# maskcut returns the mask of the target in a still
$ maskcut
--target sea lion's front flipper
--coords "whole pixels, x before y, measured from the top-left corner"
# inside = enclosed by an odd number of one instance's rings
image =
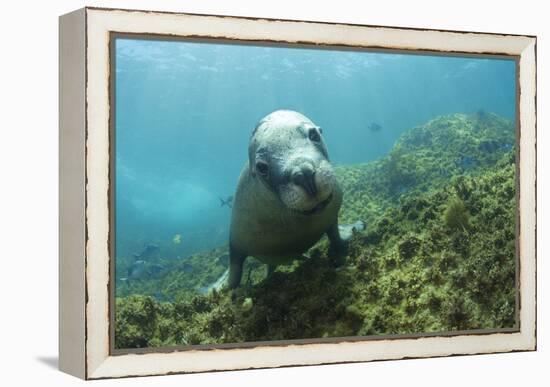
[[[243,264],[247,256],[247,255],[236,250],[230,245],[229,270],[229,275],[227,283],[227,289],[233,289],[239,286],[241,281],[243,266]]]
[[[333,266],[341,266],[344,262],[344,258],[347,253],[347,242],[340,237],[339,228],[337,223],[332,224],[326,233],[328,237],[330,242],[329,253]]]

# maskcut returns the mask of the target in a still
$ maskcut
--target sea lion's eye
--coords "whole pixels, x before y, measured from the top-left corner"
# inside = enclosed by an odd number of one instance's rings
[[[311,141],[316,142],[320,142],[321,140],[320,134],[319,133],[316,128],[311,128],[310,130],[309,128],[308,136]]]
[[[268,172],[268,164],[264,161],[260,161],[262,160],[256,162],[256,169],[261,176],[267,176]]]

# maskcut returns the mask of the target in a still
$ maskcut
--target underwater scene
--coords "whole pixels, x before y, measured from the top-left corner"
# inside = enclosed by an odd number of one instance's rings
[[[114,230],[114,345],[116,349],[146,348],[402,334],[406,335],[517,327],[516,224],[516,61],[502,57],[475,57],[298,46],[237,44],[233,42],[149,39],[117,36],[113,49],[114,104],[113,108]]]

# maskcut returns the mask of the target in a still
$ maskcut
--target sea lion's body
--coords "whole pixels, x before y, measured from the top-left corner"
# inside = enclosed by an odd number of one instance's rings
[[[282,110],[271,113],[259,122],[250,139],[249,158],[241,173],[233,204],[230,233],[230,262],[228,288],[238,287],[241,279],[243,261],[250,255],[274,268],[277,264],[285,264],[300,257],[326,233],[330,239],[332,251],[339,252],[344,251],[345,245],[338,231],[338,214],[342,201],[342,191],[335,177],[328,158],[328,152],[321,135],[321,129],[300,113]]]
[[[237,251],[256,258],[264,263],[271,265],[285,264],[299,257],[319,240],[332,224],[337,223],[338,212],[342,201],[342,194],[339,186],[335,189],[332,200],[321,213],[309,215],[300,214],[288,209],[274,193],[264,188],[262,183],[251,176],[247,162],[242,172],[239,181],[232,214],[230,238],[230,246]]]

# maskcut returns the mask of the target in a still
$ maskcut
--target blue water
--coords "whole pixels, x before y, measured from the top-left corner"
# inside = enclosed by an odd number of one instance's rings
[[[149,244],[159,245],[162,256],[175,257],[228,244],[230,208],[220,206],[219,198],[233,195],[240,170],[246,159],[249,136],[257,121],[276,109],[298,110],[321,126],[333,165],[369,162],[386,154],[402,132],[440,115],[452,113],[472,113],[479,110],[489,111],[515,120],[515,64],[514,60],[366,52],[353,51],[171,41],[127,39],[118,38],[116,42],[116,116],[116,252],[118,257],[126,257],[139,252]],[[173,236],[181,234],[181,243],[174,243]]]

